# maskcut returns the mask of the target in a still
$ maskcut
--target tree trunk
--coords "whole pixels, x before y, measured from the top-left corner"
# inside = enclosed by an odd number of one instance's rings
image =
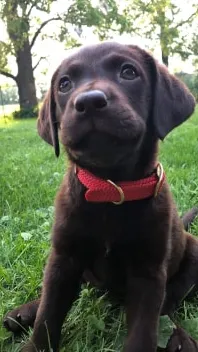
[[[22,46],[16,51],[16,60],[18,68],[18,73],[16,79],[16,81],[18,89],[20,108],[21,110],[26,109],[33,109],[37,104],[37,102],[35,80],[33,72],[32,59],[30,43],[27,37]]]
[[[169,56],[164,53],[162,49],[162,60],[164,64],[168,67],[169,63]]]

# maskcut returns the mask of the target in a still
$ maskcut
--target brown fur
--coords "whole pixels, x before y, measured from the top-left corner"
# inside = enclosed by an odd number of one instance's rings
[[[196,341],[185,332],[185,330],[180,327],[176,327],[178,328],[175,328],[167,344],[167,347],[165,348],[159,348],[158,347],[157,352],[197,352],[198,350],[198,345]]]
[[[87,169],[98,176],[116,181],[142,179],[154,171],[157,160],[158,140],[163,139],[174,128],[182,123],[194,112],[195,100],[185,86],[147,53],[136,46],[125,46],[114,43],[104,43],[99,45],[84,48],[63,62],[53,76],[51,86],[44,103],[38,123],[39,134],[49,143],[53,144],[57,156],[59,152],[58,133],[70,160],[70,165],[56,198],[55,215],[51,251],[45,271],[41,301],[33,304],[38,308],[31,341],[22,350],[32,352],[38,350],[49,352],[48,335],[54,352],[58,351],[61,329],[65,317],[79,293],[84,273],[101,288],[107,290],[111,299],[124,305],[126,312],[128,332],[124,348],[124,352],[155,352],[157,348],[157,328],[160,314],[168,314],[174,310],[191,286],[197,283],[198,275],[198,241],[185,231],[183,224],[177,213],[167,182],[165,182],[158,196],[139,201],[126,202],[119,206],[109,203],[88,203],[84,198],[85,189],[80,183],[75,173],[74,164]],[[23,325],[23,306],[8,315],[5,323],[10,330],[14,331],[16,325],[9,321],[8,316],[16,317],[19,312],[18,318]],[[69,75],[72,83],[71,90],[60,92],[60,78]],[[123,67],[125,63],[135,66],[135,78],[131,77],[131,71],[123,74]],[[98,91],[106,95],[107,105],[98,107]],[[80,100],[83,104],[81,111],[76,107]],[[35,314],[29,319],[29,324],[34,322]]]

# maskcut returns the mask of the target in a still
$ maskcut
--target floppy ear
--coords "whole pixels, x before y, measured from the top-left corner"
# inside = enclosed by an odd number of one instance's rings
[[[60,152],[58,134],[58,123],[56,115],[56,105],[54,97],[53,88],[53,78],[52,80],[51,87],[47,93],[40,111],[39,116],[37,123],[38,134],[48,143],[54,146],[56,156],[58,157]]]
[[[190,117],[194,110],[195,106],[195,100],[193,96],[185,85],[178,79],[174,76],[169,73],[166,67],[159,64],[155,61],[155,74],[156,72],[155,81],[156,79],[155,86],[153,113],[154,128],[155,127],[157,136],[162,140],[173,129],[181,124]]]

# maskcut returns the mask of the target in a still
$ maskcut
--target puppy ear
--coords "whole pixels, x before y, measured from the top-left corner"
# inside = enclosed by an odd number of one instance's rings
[[[154,104],[153,108],[154,128],[155,126],[157,137],[163,140],[168,133],[176,127],[181,124],[190,117],[194,110],[195,106],[195,100],[193,96],[185,85],[178,79],[174,76],[169,73],[166,67],[159,64],[155,60],[155,78],[156,82],[155,83]]]
[[[56,156],[58,157],[60,152],[58,134],[58,123],[56,113],[56,105],[54,97],[53,88],[54,75],[51,83],[51,87],[47,93],[40,111],[39,116],[37,123],[38,134],[48,143],[54,146]]]

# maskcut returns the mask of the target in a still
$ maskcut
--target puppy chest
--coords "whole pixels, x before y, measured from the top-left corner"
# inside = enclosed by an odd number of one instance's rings
[[[111,249],[108,247],[104,247],[104,251],[97,254],[87,271],[88,274],[86,278],[92,285],[97,287],[103,290],[108,291],[115,297],[120,299],[121,296],[123,296],[126,288],[126,282],[127,264],[125,256],[124,251],[119,253],[113,249]]]

